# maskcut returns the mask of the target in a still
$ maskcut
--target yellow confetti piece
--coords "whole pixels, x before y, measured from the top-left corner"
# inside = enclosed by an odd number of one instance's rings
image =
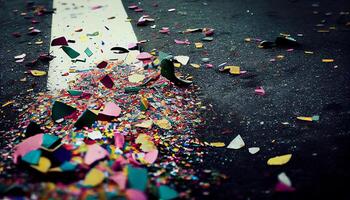
[[[310,51],[304,51],[305,54],[314,54],[314,52]]]
[[[160,128],[168,130],[172,128],[171,124],[170,123],[167,119],[164,118],[160,120],[156,120],[155,122],[156,126],[157,124]]]
[[[191,28],[187,29],[183,32],[188,33],[194,32],[200,30],[197,28]]]
[[[190,65],[195,68],[197,69],[201,67],[199,66],[201,65],[192,63]]]
[[[135,143],[142,143],[146,141],[151,140],[151,137],[149,135],[145,134],[138,134],[140,135],[136,138]]]
[[[156,147],[152,141],[146,141],[142,143],[140,147],[142,151],[147,152],[149,152],[156,149]]]
[[[128,78],[129,82],[136,83],[143,81],[145,77],[145,75],[141,74],[132,74],[134,75],[130,75]]]
[[[225,147],[225,143],[221,142],[213,142],[209,144],[211,145],[209,146],[216,147]]]
[[[100,111],[98,110],[91,109],[90,111],[92,112],[96,115],[98,115]]]
[[[146,97],[142,96],[141,97],[141,106],[140,106],[142,111],[146,111],[148,109],[149,105],[149,103]]]
[[[11,101],[9,101],[2,105],[2,107],[5,107],[9,105],[14,103],[16,101],[13,100]]]
[[[181,64],[179,63],[174,63],[174,67],[178,67],[177,68],[181,67]]]
[[[224,69],[225,70],[229,69],[230,70],[230,74],[239,75],[240,73],[240,67],[238,66],[225,66]]]
[[[195,43],[195,47],[198,49],[203,48],[203,43],[198,42],[200,43]]]
[[[48,172],[50,167],[51,167],[51,162],[48,158],[44,157],[40,157],[38,165],[32,165],[30,166],[37,170],[43,173],[44,173]]]
[[[275,58],[279,59],[283,59],[285,57],[283,55],[279,55]]]
[[[30,70],[30,73],[34,76],[45,76],[47,73],[45,71],[35,70]]]
[[[160,60],[158,58],[154,60],[153,63],[155,65],[156,65],[160,64]]]
[[[270,165],[283,165],[287,163],[288,163],[292,156],[292,154],[285,154],[287,155],[278,156],[271,158],[267,161],[267,164]]]
[[[43,44],[43,41],[40,39],[35,42],[36,45],[40,45]]]
[[[311,117],[305,117],[301,116],[296,118],[299,120],[306,121],[313,121],[313,118]]]
[[[134,127],[146,128],[150,129],[152,127],[153,123],[153,121],[151,120],[148,120],[144,121],[142,123],[134,125],[136,126]]]
[[[85,35],[81,35],[79,38],[81,42],[85,42],[88,41],[88,37]]]
[[[93,169],[89,171],[85,177],[84,182],[83,180],[83,184],[87,186],[91,186],[93,187],[98,185],[102,183],[105,177],[104,176],[103,172],[95,168],[93,168]]]
[[[62,172],[62,169],[60,167],[57,167],[49,169],[50,172]]]
[[[76,163],[78,164],[82,164],[83,162],[83,158],[78,156],[75,156],[74,158],[73,156],[71,160]]]
[[[152,141],[150,136],[145,134],[141,134],[136,138],[135,143],[140,144],[141,144],[141,150],[145,152],[149,152],[155,149],[156,149],[156,147]]]
[[[335,62],[334,61],[334,59],[322,59],[322,62],[327,63]]]
[[[244,41],[247,42],[251,42],[251,38],[245,38]]]

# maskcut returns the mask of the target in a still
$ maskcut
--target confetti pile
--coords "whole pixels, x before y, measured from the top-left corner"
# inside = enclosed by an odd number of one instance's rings
[[[156,70],[135,69],[135,66],[124,65],[116,63],[110,63],[106,69],[98,69],[78,74],[77,79],[72,84],[70,90],[62,90],[58,95],[40,94],[34,103],[23,112],[20,117],[19,130],[14,130],[12,134],[18,136],[13,141],[12,149],[3,149],[4,152],[13,152],[12,156],[8,153],[2,155],[8,159],[13,157],[13,161],[26,169],[15,178],[17,182],[26,183],[30,176],[36,175],[35,179],[50,181],[39,183],[32,182],[24,187],[26,192],[46,198],[52,197],[57,198],[67,196],[83,197],[83,198],[104,196],[110,198],[121,196],[131,199],[146,199],[151,196],[163,199],[172,199],[180,196],[184,198],[191,196],[191,190],[185,186],[193,183],[204,190],[210,186],[210,181],[221,179],[224,175],[204,169],[195,169],[195,165],[201,162],[205,152],[205,144],[196,138],[195,128],[204,121],[199,116],[199,110],[201,103],[195,96],[196,86],[180,88],[158,74]],[[153,77],[151,82],[147,81],[139,91],[130,89],[137,88],[148,77]],[[112,83],[111,87],[104,82],[107,76]],[[59,177],[66,177],[70,180],[63,180]],[[198,178],[205,176],[204,181]]]

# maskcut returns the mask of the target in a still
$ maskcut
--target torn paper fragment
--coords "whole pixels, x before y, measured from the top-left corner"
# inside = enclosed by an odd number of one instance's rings
[[[232,149],[239,149],[245,146],[245,144],[241,136],[239,135],[237,135],[230,143],[227,147],[227,148]]]

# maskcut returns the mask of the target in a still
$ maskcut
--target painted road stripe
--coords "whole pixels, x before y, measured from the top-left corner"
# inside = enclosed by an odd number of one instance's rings
[[[112,59],[125,59],[125,55],[118,55],[111,52],[111,48],[117,46],[126,48],[128,43],[137,42],[137,39],[130,22],[126,22],[127,15],[121,0],[68,0],[53,0],[53,8],[56,8],[56,12],[52,18],[51,40],[55,38],[63,36],[70,40],[75,40],[75,43],[69,43],[69,46],[81,54],[77,59],[82,60],[86,59],[86,62],[72,62],[72,59],[58,46],[50,47],[50,50],[56,58],[50,62],[48,77],[48,90],[53,91],[68,88],[68,82],[74,78],[74,72],[67,76],[61,76],[73,67],[77,70],[86,70],[96,66],[100,61]],[[126,62],[129,63],[134,61],[138,51],[131,51],[127,57]],[[84,51],[88,48],[92,51],[93,55],[89,58]],[[87,34],[92,34],[98,32],[98,36],[87,36]],[[80,32],[75,31],[79,29],[84,29]],[[113,17],[115,19],[107,19]]]

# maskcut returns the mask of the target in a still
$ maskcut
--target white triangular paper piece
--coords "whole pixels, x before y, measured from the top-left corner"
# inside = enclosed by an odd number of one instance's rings
[[[230,143],[227,147],[227,148],[232,149],[239,149],[245,146],[245,144],[241,136],[239,135],[237,135]]]
[[[260,148],[258,147],[250,147],[252,148],[248,148],[249,153],[251,154],[255,154],[260,151]]]
[[[283,172],[278,175],[278,180],[282,183],[290,187],[292,186],[291,180],[289,178],[285,173],[286,172]]]
[[[176,56],[174,57],[175,59],[176,60],[183,65],[187,65],[188,62],[190,58],[188,57],[190,56]]]
[[[88,137],[93,140],[100,139],[103,137],[102,133],[99,131],[93,131],[88,133]]]

